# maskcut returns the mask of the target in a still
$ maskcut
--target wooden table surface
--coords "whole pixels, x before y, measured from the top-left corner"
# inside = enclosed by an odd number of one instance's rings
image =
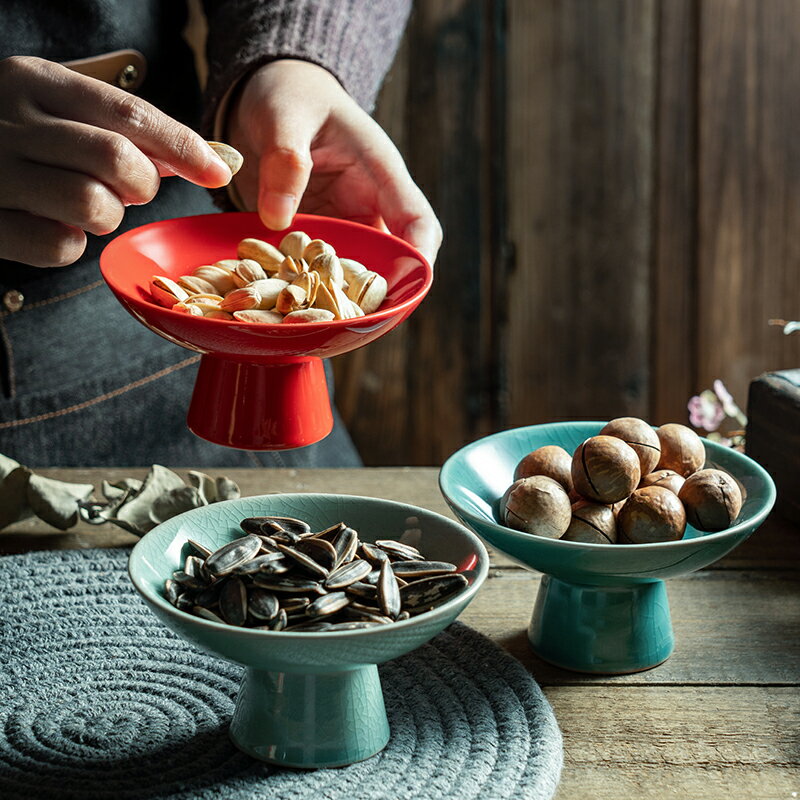
[[[653,670],[627,676],[593,677],[557,669],[533,656],[525,634],[540,577],[493,553],[489,578],[460,619],[491,638],[525,665],[544,690],[554,709],[564,735],[565,761],[558,799],[619,800],[653,798],[783,799],[800,797],[800,680],[800,529],[773,517],[742,546],[707,570],[667,581],[677,647],[669,660]],[[318,491],[371,495],[413,503],[452,517],[438,490],[436,468],[369,468],[360,470],[224,470],[225,474],[238,482],[244,495],[294,491]],[[132,545],[136,538],[114,529],[81,525],[63,534],[42,523],[27,521],[0,533],[0,552]],[[102,478],[143,477],[143,469],[56,469],[39,471],[48,476],[99,485]]]

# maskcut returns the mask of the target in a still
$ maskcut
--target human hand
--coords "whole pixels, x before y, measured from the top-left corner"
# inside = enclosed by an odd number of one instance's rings
[[[235,178],[236,188],[248,208],[257,208],[265,225],[274,230],[285,230],[298,210],[357,221],[385,229],[417,247],[432,265],[442,241],[442,230],[427,200],[411,178],[399,152],[379,125],[363,111],[326,69],[306,62],[287,59],[269,63],[250,74],[230,113],[225,138],[244,155],[244,166]]]
[[[162,175],[178,175],[204,187],[218,187],[228,183],[232,174],[200,136],[141,99],[95,79],[85,77],[58,64],[33,57],[14,56],[0,62],[0,257],[36,266],[63,266],[78,260],[86,246],[86,232],[101,235],[115,230],[122,220],[125,206],[145,204],[154,198]]]

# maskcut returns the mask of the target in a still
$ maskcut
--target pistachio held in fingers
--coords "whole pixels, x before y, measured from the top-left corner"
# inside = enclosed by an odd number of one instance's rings
[[[243,163],[243,156],[235,149],[228,144],[213,141],[209,141],[208,144],[215,153],[229,169],[232,177],[239,171]]]

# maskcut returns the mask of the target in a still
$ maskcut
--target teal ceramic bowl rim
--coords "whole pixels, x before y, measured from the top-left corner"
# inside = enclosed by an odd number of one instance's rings
[[[776,497],[776,488],[771,477],[762,466],[747,456],[731,449],[704,439],[707,452],[713,453],[721,451],[728,453],[736,461],[744,464],[762,480],[766,494],[761,509],[753,516],[720,532],[708,533],[688,539],[642,544],[607,544],[575,542],[538,536],[513,529],[500,524],[496,520],[473,514],[458,503],[446,489],[447,484],[456,482],[451,475],[459,461],[472,451],[483,445],[489,440],[512,436],[524,431],[560,428],[573,428],[591,426],[603,427],[608,422],[587,420],[546,423],[507,429],[481,438],[455,451],[445,462],[439,472],[438,482],[441,493],[454,512],[480,527],[489,526],[501,535],[526,541],[534,540],[541,546],[577,551],[586,550],[616,550],[621,546],[639,550],[669,548],[694,548],[701,541],[720,541],[757,528],[765,519],[773,507]]]
[[[413,627],[423,621],[448,615],[457,606],[472,599],[486,579],[489,569],[489,556],[484,544],[477,535],[459,522],[425,508],[405,503],[373,497],[332,493],[276,493],[264,495],[255,495],[214,504],[184,512],[160,524],[145,534],[133,548],[129,556],[127,570],[130,581],[142,597],[170,615],[182,621],[190,621],[200,627],[255,638],[280,637],[279,642],[291,639],[320,638],[325,641],[340,637],[353,638],[389,633]],[[373,628],[331,632],[319,631],[270,631],[256,630],[219,623],[192,615],[173,606],[160,594],[152,592],[133,575],[132,565],[143,548],[142,543],[151,534],[179,527],[187,520],[204,515],[205,509],[226,504],[236,504],[243,500],[277,498],[345,498],[405,509],[433,518],[457,529],[472,545],[478,560],[473,569],[474,579],[467,589],[433,610],[408,619]]]

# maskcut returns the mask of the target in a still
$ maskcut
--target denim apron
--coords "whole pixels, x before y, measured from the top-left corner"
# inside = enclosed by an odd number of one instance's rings
[[[55,269],[38,269],[0,259],[0,452],[28,466],[145,466],[154,463],[181,466],[274,466],[301,467],[360,466],[360,457],[334,409],[334,432],[316,445],[289,451],[250,453],[211,444],[193,435],[186,426],[186,415],[200,356],[166,341],[134,320],[119,304],[101,279],[98,260],[105,243],[125,230],[160,219],[215,212],[209,193],[178,178],[164,179],[155,201],[145,206],[128,208],[120,230],[106,237],[89,236],[86,253],[76,265]],[[161,3],[154,0],[134,4],[80,0],[75,3],[23,3],[6,0],[0,8],[0,59],[13,54],[29,54],[60,61],[135,46],[148,58],[148,76],[140,94],[180,120],[196,126],[200,101],[191,53],[180,38],[185,15],[184,3]],[[333,384],[328,367],[329,392]]]

